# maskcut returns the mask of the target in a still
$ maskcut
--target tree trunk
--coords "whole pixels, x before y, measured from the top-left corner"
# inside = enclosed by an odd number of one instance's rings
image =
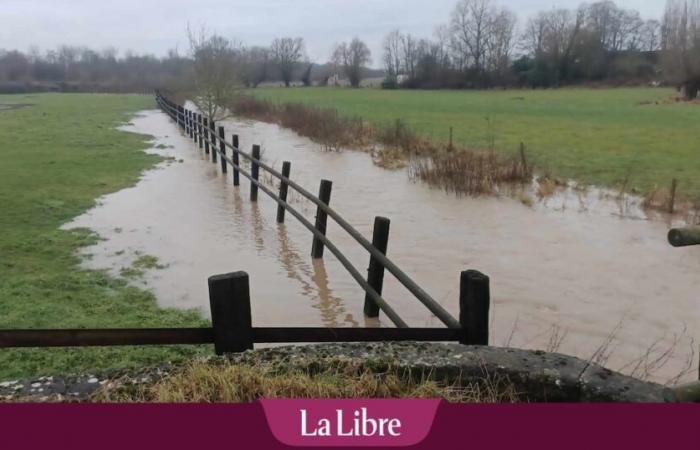
[[[692,101],[698,99],[698,92],[700,89],[700,79],[691,79],[693,80],[688,80],[683,83],[681,91],[683,96],[686,101]]]

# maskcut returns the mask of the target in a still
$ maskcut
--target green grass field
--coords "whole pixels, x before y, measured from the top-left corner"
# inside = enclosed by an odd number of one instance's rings
[[[127,285],[125,280],[112,278],[103,272],[86,270],[79,267],[78,249],[99,239],[87,230],[61,231],[59,227],[93,206],[97,197],[135,184],[143,170],[154,165],[160,158],[144,154],[148,137],[117,131],[115,125],[128,121],[129,113],[155,106],[152,98],[144,96],[48,94],[44,95],[0,96],[0,104],[32,104],[22,109],[0,108],[0,301],[0,329],[27,328],[201,326],[205,322],[197,312],[159,309],[151,293]],[[183,347],[171,348],[32,349],[0,350],[0,380],[14,377],[95,371],[175,360],[198,350]]]
[[[321,106],[337,108],[342,114],[358,116],[378,124],[389,126],[399,118],[422,135],[436,140],[447,141],[450,127],[454,127],[454,141],[471,147],[488,148],[493,140],[498,151],[515,152],[521,140],[526,144],[529,157],[542,172],[587,183],[614,187],[629,179],[628,185],[646,193],[658,186],[669,186],[673,177],[679,178],[679,192],[696,201],[700,199],[700,104],[667,103],[673,90],[645,88],[475,91],[422,91],[327,88],[267,88],[250,91],[257,96],[284,102],[303,102]]]

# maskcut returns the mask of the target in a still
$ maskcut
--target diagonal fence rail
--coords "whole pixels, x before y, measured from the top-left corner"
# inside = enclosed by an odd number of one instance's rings
[[[232,169],[234,186],[240,186],[240,175],[250,180],[250,201],[256,201],[260,190],[278,203],[277,222],[283,223],[287,211],[313,234],[312,257],[321,259],[325,247],[335,256],[366,293],[364,311],[368,317],[377,317],[382,310],[397,328],[345,328],[253,327],[248,275],[244,272],[213,276],[208,279],[212,328],[162,328],[27,330],[0,330],[0,348],[27,347],[45,347],[214,344],[216,354],[249,350],[256,343],[368,342],[387,341],[450,341],[473,345],[489,345],[490,279],[478,271],[463,271],[460,278],[459,319],[453,317],[386,256],[389,219],[376,217],[372,243],[329,206],[332,183],[322,179],[318,197],[290,179],[291,162],[285,161],[281,173],[260,160],[260,146],[254,146],[250,154],[240,150],[238,136],[233,134],[230,144],[226,142],[224,128],[216,125],[214,120],[176,104],[158,92],[155,97],[158,104],[197,145],[211,156],[212,163],[221,164],[222,173],[226,175]],[[381,295],[385,268],[447,327],[440,328],[410,328]],[[325,234],[328,217],[334,221],[370,254],[369,272],[366,279]],[[317,206],[316,220],[314,224],[287,202],[288,189],[296,191]],[[278,179],[280,183],[278,194],[260,181],[260,168]],[[250,171],[240,165],[241,158],[250,162]]]
[[[378,248],[351,225],[338,213],[328,205],[328,199],[321,198],[325,192],[330,196],[329,181],[323,180],[321,184],[320,195],[316,196],[289,178],[288,174],[281,173],[260,160],[258,146],[254,146],[252,154],[242,151],[238,145],[238,137],[234,136],[231,143],[226,141],[223,127],[219,127],[218,137],[214,130],[216,124],[213,120],[173,102],[158,92],[155,97],[159,105],[183,130],[188,136],[200,144],[204,141],[205,151],[211,148],[212,161],[216,162],[214,156],[218,153],[222,161],[222,165],[228,163],[233,169],[235,186],[238,173],[251,180],[251,194],[259,189],[264,192],[279,204],[279,208],[288,211],[314,235],[314,248],[318,249],[319,241],[328,248],[356,281],[365,291],[370,300],[398,327],[408,327],[405,323],[380,295],[382,277],[368,277],[378,280],[377,285],[372,286],[325,235],[325,221],[320,228],[318,218],[324,219],[329,216],[334,221],[371,255],[370,266],[374,266],[383,273],[385,268],[434,315],[450,328],[460,328],[459,322]],[[286,202],[287,188],[292,189],[317,206],[317,222],[314,226],[296,210]],[[260,182],[258,170],[261,168],[280,181],[280,195],[276,194]],[[241,167],[238,156],[251,162],[251,173]],[[371,303],[367,301],[365,311],[373,311]],[[226,148],[231,150],[231,156],[226,155]],[[291,164],[285,160],[284,164],[288,169]],[[381,220],[375,220],[375,227]],[[314,250],[314,256],[318,256],[318,252]]]

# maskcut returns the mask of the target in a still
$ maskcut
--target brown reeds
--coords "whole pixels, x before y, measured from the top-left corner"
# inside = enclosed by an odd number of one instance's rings
[[[481,151],[458,147],[452,142],[448,144],[437,143],[421,137],[400,120],[383,127],[374,126],[357,117],[346,117],[338,114],[337,110],[330,108],[321,108],[299,103],[278,103],[241,95],[229,108],[234,114],[271,123],[276,123],[318,143],[328,150],[338,150],[351,147],[370,151],[376,164],[382,167],[393,169],[409,165],[410,176],[459,195],[494,194],[500,184],[531,182],[532,168],[527,162],[523,145],[519,154],[510,156],[499,154],[495,150]]]
[[[277,103],[265,100],[261,100],[248,96],[240,96],[229,106],[234,114],[271,123],[276,123],[283,127],[290,129],[302,135],[323,146],[324,149],[337,151],[345,147],[361,145],[363,146],[367,144],[366,133],[367,128],[360,118],[340,116],[335,109],[315,107],[299,103]]]
[[[493,151],[481,152],[464,150],[456,152],[444,153],[443,152],[425,157],[414,158],[410,165],[410,176],[425,181],[434,186],[459,195],[479,195],[496,193],[499,185],[507,183],[522,183],[529,182],[533,176],[531,170],[519,157],[500,155]]]

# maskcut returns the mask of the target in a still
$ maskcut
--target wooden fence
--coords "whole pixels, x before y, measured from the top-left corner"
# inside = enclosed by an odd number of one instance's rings
[[[260,160],[260,146],[254,145],[250,154],[239,149],[238,135],[231,136],[231,143],[227,142],[223,126],[216,128],[215,121],[175,103],[160,93],[156,93],[157,103],[215,164],[220,164],[225,177],[231,167],[233,186],[240,186],[240,174],[250,180],[250,201],[257,201],[259,189],[278,203],[277,222],[283,224],[287,211],[312,233],[311,254],[313,258],[322,258],[326,247],[365,291],[364,312],[369,317],[378,317],[382,310],[397,328],[327,328],[253,327],[252,322],[248,274],[244,272],[209,277],[209,288],[212,328],[204,328],[29,330],[0,330],[0,348],[19,347],[214,344],[216,353],[238,352],[253,348],[254,343],[368,342],[375,341],[452,341],[472,345],[488,345],[489,335],[490,282],[488,277],[476,270],[462,271],[460,281],[459,320],[452,316],[386,256],[390,224],[389,218],[375,217],[372,243],[363,236],[334,210],[330,208],[332,181],[321,180],[318,197],[290,179],[291,163],[285,160],[281,173]],[[410,328],[381,295],[385,271],[389,272],[431,312],[447,326],[442,328]],[[325,235],[328,218],[333,220],[369,253],[369,270],[366,279]],[[314,224],[286,202],[290,187],[318,207]],[[260,168],[279,180],[279,193],[259,182]],[[241,158],[250,161],[250,172],[240,165]]]

